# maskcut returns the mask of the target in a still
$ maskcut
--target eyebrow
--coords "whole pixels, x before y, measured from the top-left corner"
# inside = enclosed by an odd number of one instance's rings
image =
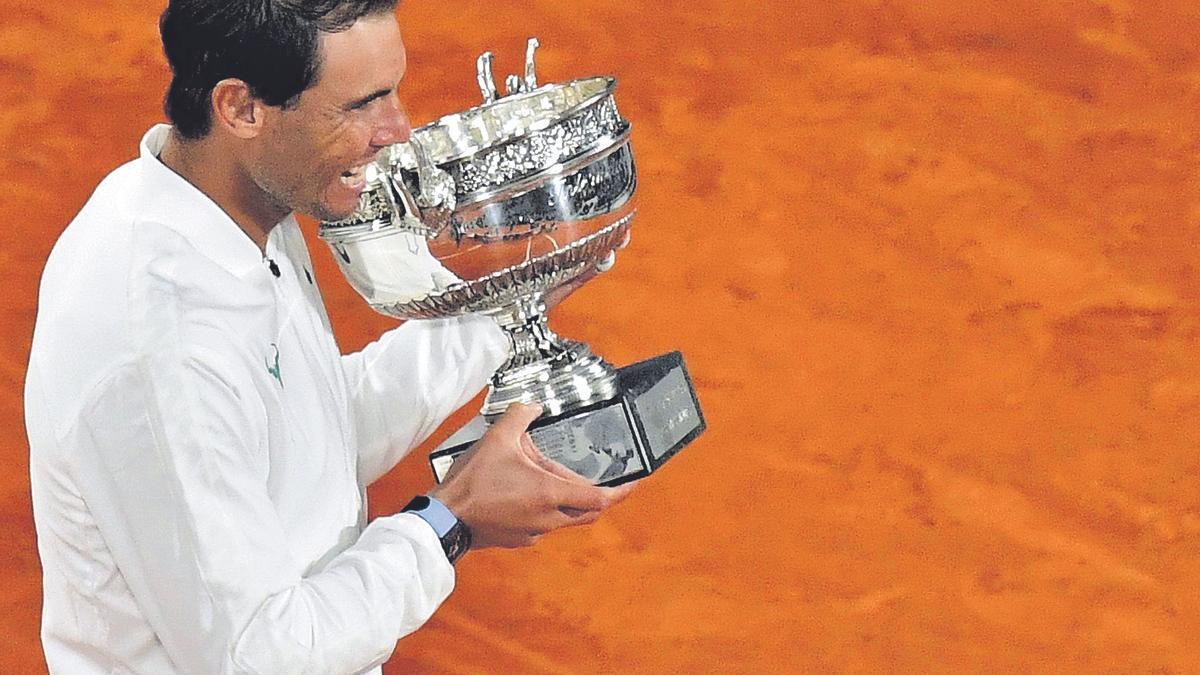
[[[358,99],[352,101],[345,105],[345,109],[350,110],[358,109],[364,107],[374,101],[385,96],[390,95],[393,89],[387,88],[378,90]]]

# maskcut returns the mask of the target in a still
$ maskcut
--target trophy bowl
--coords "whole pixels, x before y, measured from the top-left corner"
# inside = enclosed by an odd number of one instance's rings
[[[476,435],[513,402],[541,404],[545,420],[572,418],[575,435],[558,433],[559,445],[595,444],[582,431],[584,418],[593,418],[591,436],[599,433],[596,420],[618,418],[591,414],[625,398],[632,388],[619,371],[580,342],[558,336],[547,326],[545,297],[550,291],[612,266],[616,250],[628,239],[637,180],[630,140],[631,125],[618,111],[614,96],[615,78],[593,77],[538,86],[534,62],[537,39],[528,40],[523,78],[511,74],[506,80],[507,95],[499,96],[492,76],[492,53],[486,52],[477,59],[476,74],[484,103],[413,130],[410,141],[387,147],[366,171],[366,185],[355,213],[341,221],[321,223],[319,232],[351,286],[377,311],[401,319],[428,319],[478,312],[493,317],[510,338],[510,357],[494,375],[479,420],[466,436]],[[642,431],[627,418],[623,435],[608,433],[601,445],[623,447],[619,459],[633,468],[617,477],[593,476],[600,483],[652,470],[648,456],[631,462]],[[435,464],[439,480],[449,464]],[[694,416],[703,427],[697,402]],[[610,474],[615,459],[604,464]]]

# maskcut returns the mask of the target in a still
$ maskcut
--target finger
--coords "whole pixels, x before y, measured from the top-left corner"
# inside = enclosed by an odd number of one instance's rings
[[[603,511],[582,511],[565,507],[560,507],[559,512],[566,517],[566,523],[563,527],[571,527],[585,525],[593,523],[601,517]]]
[[[560,509],[564,507],[581,511],[600,511],[606,508],[610,503],[609,490],[605,488],[600,488],[590,485],[583,485],[562,480],[555,480],[550,487],[550,501]]]
[[[520,530],[510,529],[493,532],[481,548],[495,547],[506,548],[517,548],[529,546],[535,543],[540,536],[540,534]]]
[[[548,530],[540,529],[539,530],[526,532],[514,533],[514,538],[516,543],[516,547],[525,547],[534,545]]]
[[[560,507],[548,511],[538,517],[530,534],[540,535],[559,529],[584,525],[594,522],[602,515],[602,511],[596,510],[592,511],[575,509],[567,507]]]
[[[602,511],[623,500],[635,489],[637,481],[633,481],[617,487],[590,487],[584,491],[575,485],[569,486],[567,491],[559,491],[555,493],[554,497],[560,511],[566,510],[585,511]]]
[[[548,459],[543,456],[539,466],[556,478],[562,480],[575,484],[590,486],[593,485],[589,480],[571,469],[553,460]]]
[[[531,546],[538,540],[539,536],[530,534],[512,534],[499,545],[504,548],[519,548]]]
[[[549,461],[536,447],[530,434],[526,432],[521,435],[519,439],[519,445],[523,454],[531,463],[540,468],[545,469],[545,463]]]
[[[582,485],[592,485],[588,480],[565,466],[547,457],[536,448],[527,433],[522,439],[522,447],[537,466],[558,479]]]
[[[636,488],[640,481],[632,481],[616,487],[606,488],[601,488],[607,491],[610,505],[618,503],[628,497]]]
[[[541,415],[543,408],[539,405],[529,405],[521,403],[512,403],[506,410],[501,417],[493,423],[487,433],[500,435],[504,437],[516,438],[522,435],[533,421]]]
[[[535,515],[531,515],[524,521],[519,529],[508,529],[503,532],[505,540],[522,540],[526,535],[535,539],[548,533],[559,529],[584,525],[595,522],[602,514],[602,510],[592,510],[560,506],[556,507],[548,506]]]
[[[627,230],[625,235],[622,241],[618,246],[619,249],[623,249],[627,247],[631,240],[631,230]]]

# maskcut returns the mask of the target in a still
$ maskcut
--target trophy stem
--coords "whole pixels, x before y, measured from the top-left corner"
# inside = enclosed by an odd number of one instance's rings
[[[548,326],[543,294],[537,292],[489,313],[508,334],[512,347],[510,358],[494,375],[481,412],[490,421],[499,416],[514,402],[543,405],[545,415],[554,416],[583,406],[615,398],[619,393],[616,369],[602,358],[593,354],[586,344],[557,336]]]

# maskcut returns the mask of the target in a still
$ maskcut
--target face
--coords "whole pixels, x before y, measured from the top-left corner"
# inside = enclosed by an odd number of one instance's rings
[[[324,220],[336,220],[347,217],[355,209],[364,186],[364,168],[386,146],[408,140],[411,128],[397,98],[396,87],[406,71],[406,56],[397,21],[391,13],[380,13],[360,18],[352,27],[341,32],[321,35],[319,48],[322,59],[315,84],[302,93],[296,106],[288,108],[264,107],[262,128],[245,166],[255,183],[276,205]]]

